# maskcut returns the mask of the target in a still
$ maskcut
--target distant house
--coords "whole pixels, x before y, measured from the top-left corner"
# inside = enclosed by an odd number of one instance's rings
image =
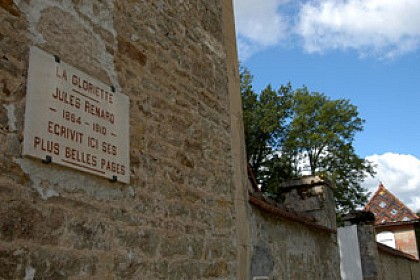
[[[365,207],[366,212],[367,211],[373,212],[375,216],[375,228],[377,241],[388,246],[412,255],[418,259],[419,256],[416,239],[415,228],[419,222],[419,217],[390,192],[381,182],[378,189]]]

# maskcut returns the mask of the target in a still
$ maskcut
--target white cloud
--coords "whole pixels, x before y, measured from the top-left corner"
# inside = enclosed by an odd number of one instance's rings
[[[412,0],[316,0],[303,3],[299,12],[296,32],[303,38],[305,50],[309,52],[322,52],[333,49],[353,49],[359,51],[362,55],[371,54],[391,58],[401,54],[416,50],[420,47],[420,1]]]
[[[279,44],[281,40],[285,38],[289,28],[286,18],[281,14],[279,12],[279,7],[288,1],[284,0],[266,0],[262,1],[246,0],[234,0],[236,29],[238,36],[238,42],[239,56],[241,60],[245,60],[256,52],[271,46],[274,46]]]
[[[420,210],[420,160],[412,155],[397,154],[391,153],[387,153],[380,155],[372,155],[365,158],[377,165],[377,173],[375,178],[367,178],[363,185],[373,194],[378,187],[380,180],[388,190],[389,190],[411,209],[414,211]]]

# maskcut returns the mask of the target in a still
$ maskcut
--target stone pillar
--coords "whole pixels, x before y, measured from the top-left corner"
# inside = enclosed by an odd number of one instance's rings
[[[318,176],[305,176],[287,182],[281,185],[282,201],[283,206],[292,211],[309,215],[315,218],[316,223],[332,229],[336,229],[336,219],[335,204],[333,192],[333,183]]]
[[[379,279],[378,276],[379,256],[378,254],[377,243],[375,239],[374,225],[361,224],[363,225],[358,225],[357,231],[358,235],[361,261],[363,277],[364,280],[374,280]]]
[[[357,225],[357,234],[360,251],[360,256],[363,280],[375,280],[379,279],[378,273],[379,265],[379,257],[377,244],[375,236],[374,223],[375,219],[373,213],[369,212],[361,211],[355,211],[350,213],[344,217],[345,226]]]

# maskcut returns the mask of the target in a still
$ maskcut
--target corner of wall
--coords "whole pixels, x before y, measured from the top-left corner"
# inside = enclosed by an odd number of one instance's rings
[[[228,87],[230,98],[231,136],[232,158],[234,192],[236,224],[237,267],[237,279],[249,279],[250,249],[249,219],[248,212],[247,173],[246,166],[245,144],[242,113],[242,105],[240,91],[240,85],[237,53],[233,6],[232,1],[222,1],[223,17],[223,26],[227,60]]]

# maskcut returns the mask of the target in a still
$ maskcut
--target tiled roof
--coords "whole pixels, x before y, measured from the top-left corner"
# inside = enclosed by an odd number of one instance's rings
[[[392,224],[397,223],[418,221],[419,217],[413,212],[396,197],[380,182],[378,189],[365,207],[365,210],[375,213],[375,224],[380,225]]]

